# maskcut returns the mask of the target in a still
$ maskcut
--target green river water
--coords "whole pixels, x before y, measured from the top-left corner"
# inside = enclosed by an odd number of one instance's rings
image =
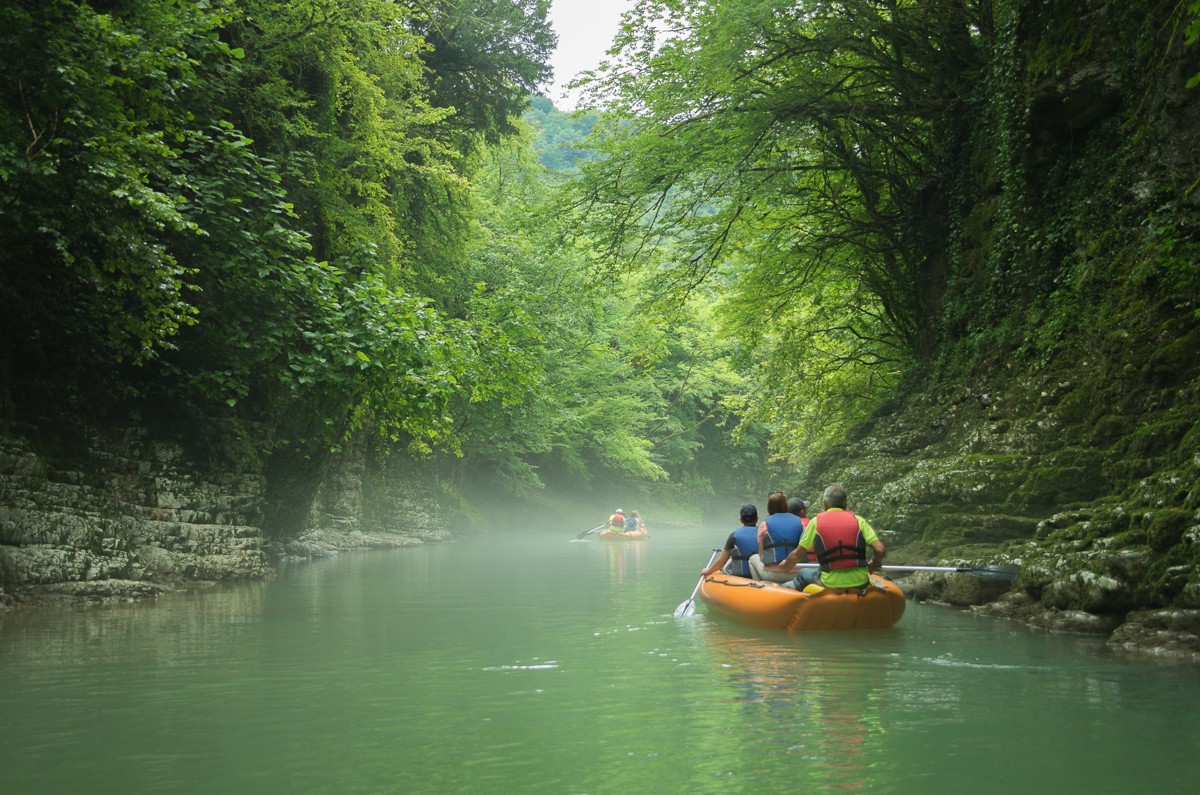
[[[1115,656],[1095,638],[1053,636],[943,607],[911,603],[894,630],[800,635],[755,631],[708,617],[702,604],[687,620],[671,616],[696,585],[699,569],[729,529],[654,531],[648,542],[572,542],[579,527],[529,536],[503,535],[415,549],[366,552],[286,566],[269,582],[161,597],[156,603],[66,611],[33,609],[0,617],[0,793],[763,793],[767,792],[930,793],[1188,792],[1200,779],[1200,672],[1194,667]]]

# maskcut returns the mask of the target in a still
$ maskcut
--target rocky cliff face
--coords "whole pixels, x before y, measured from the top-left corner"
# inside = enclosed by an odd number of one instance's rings
[[[1054,370],[1013,378],[1007,385],[978,383],[951,392],[923,391],[860,430],[861,436],[813,462],[801,491],[816,496],[830,482],[841,482],[850,490],[853,507],[884,532],[895,562],[985,565],[995,563],[1019,563],[1022,571],[1011,590],[965,575],[912,577],[913,595],[959,605],[986,605],[984,612],[1059,631],[1112,633],[1112,643],[1125,648],[1200,656],[1200,477],[1200,427],[1197,423],[1197,381],[1165,390],[1138,389],[1142,401],[1159,403],[1156,409],[1114,415],[1119,382],[1097,390],[1094,372]]]
[[[1112,3],[1058,4],[998,3],[990,106],[980,114],[956,187],[961,215],[946,248],[951,252],[939,349],[926,368],[842,446],[810,461],[801,487],[806,497],[837,481],[848,487],[854,506],[886,532],[896,559],[1020,563],[1022,572],[1010,591],[1002,594],[986,583],[913,577],[913,593],[1058,630],[1109,633],[1113,647],[1200,657],[1200,322],[1200,137],[1200,89],[1186,89],[1188,78],[1200,71],[1200,46],[1184,46],[1178,34],[1183,6],[1159,5],[1152,14]]]
[[[185,449],[181,442],[156,438],[144,428],[90,429],[69,455],[35,450],[36,433],[0,436],[0,606],[51,601],[98,601],[149,596],[180,584],[262,578],[273,572],[269,559],[274,555],[309,556],[356,548],[417,544],[449,537],[434,503],[412,485],[414,475],[397,462],[365,476],[364,454],[343,456],[321,485],[321,497],[310,512],[309,526],[295,539],[266,539],[262,528],[266,486],[259,457],[237,428],[213,422],[203,456]]]

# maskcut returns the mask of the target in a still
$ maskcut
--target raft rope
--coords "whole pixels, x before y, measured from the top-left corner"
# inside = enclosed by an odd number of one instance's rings
[[[721,581],[719,584],[729,587],[742,587],[765,588],[766,585],[757,581],[749,581],[745,583],[733,583],[726,581]],[[705,582],[716,582],[714,576],[715,575],[709,575]]]

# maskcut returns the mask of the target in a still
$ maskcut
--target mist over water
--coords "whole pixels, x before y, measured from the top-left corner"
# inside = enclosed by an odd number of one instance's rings
[[[1194,668],[1115,657],[1096,638],[1052,636],[945,608],[911,603],[895,630],[787,636],[710,619],[702,607],[688,620],[670,615],[695,587],[699,569],[732,526],[650,528],[652,539],[641,542],[572,541],[604,518],[588,518],[577,527],[503,521],[486,537],[413,549],[349,554],[333,559],[283,566],[273,581],[164,597],[156,604],[15,613],[0,621],[0,710],[7,735],[0,749],[5,792],[535,792],[542,793],[831,791],[1138,792],[1152,770],[1155,786],[1184,787],[1200,773],[1200,732],[1189,719],[1200,689]]]

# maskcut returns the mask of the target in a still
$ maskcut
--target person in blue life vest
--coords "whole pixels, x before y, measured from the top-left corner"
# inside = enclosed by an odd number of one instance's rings
[[[758,511],[755,505],[748,503],[742,505],[739,511],[741,526],[733,530],[728,537],[721,555],[709,566],[702,570],[702,576],[708,576],[720,570],[728,574],[747,578],[751,577],[749,562],[750,557],[757,553],[758,545],[757,535]]]
[[[812,502],[796,497],[791,497],[788,501],[788,506],[789,512],[800,518],[802,526],[806,529],[810,521],[806,513]],[[810,552],[806,559],[809,562],[815,562],[816,558],[814,554]]]
[[[633,509],[625,518],[623,522],[623,532],[628,533],[644,529],[639,512]]]
[[[800,518],[788,510],[788,496],[782,492],[776,491],[769,494],[767,504],[768,516],[758,527],[758,552],[749,559],[753,579],[782,583],[792,581],[794,574],[778,568],[779,564],[795,549],[805,528]]]
[[[869,572],[882,566],[886,551],[885,546],[867,520],[847,510],[847,492],[839,483],[826,488],[823,495],[823,510],[808,523],[797,547],[775,569],[786,574],[812,550],[816,555],[819,569],[811,568],[799,569],[791,586],[801,590],[808,584],[819,583],[827,587],[852,589],[861,588],[869,583]]]

